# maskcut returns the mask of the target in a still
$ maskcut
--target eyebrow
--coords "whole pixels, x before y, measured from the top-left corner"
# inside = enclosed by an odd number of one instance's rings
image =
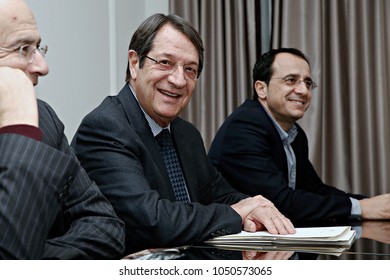
[[[284,76],[283,75],[282,79],[285,79],[289,77],[294,77],[292,78],[299,79],[297,78],[301,75],[297,74],[288,74]],[[302,79],[305,80],[313,81],[311,77],[309,76],[305,77]]]
[[[158,56],[168,57],[166,58],[174,60],[176,61],[177,60],[174,54],[166,53],[161,53],[163,54],[158,54]],[[199,66],[199,65],[197,61],[193,61],[191,62],[185,63],[185,65],[194,65]],[[159,60],[161,60],[160,58]]]
[[[19,46],[35,44],[36,41],[36,45],[39,46],[41,42],[41,38],[37,39],[39,40],[37,41],[33,38],[28,36],[24,36],[19,38],[11,44],[14,46]]]

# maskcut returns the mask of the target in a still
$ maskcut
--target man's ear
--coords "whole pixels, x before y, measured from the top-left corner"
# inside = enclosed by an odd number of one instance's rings
[[[267,84],[265,82],[257,80],[254,85],[255,90],[257,94],[259,100],[265,100],[267,98],[268,88]]]
[[[139,57],[137,53],[133,50],[129,50],[128,53],[129,70],[131,74],[131,78],[135,80],[137,77],[137,75],[139,67]]]

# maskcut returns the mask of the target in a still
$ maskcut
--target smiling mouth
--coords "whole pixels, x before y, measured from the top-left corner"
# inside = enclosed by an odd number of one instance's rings
[[[172,93],[167,91],[161,90],[158,91],[164,95],[174,98],[179,98],[180,96],[180,95]]]
[[[296,100],[287,100],[290,102],[298,105],[302,105],[302,106],[306,103],[304,101]]]

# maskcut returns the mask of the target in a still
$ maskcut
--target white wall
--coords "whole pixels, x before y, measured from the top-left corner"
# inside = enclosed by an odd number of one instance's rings
[[[140,23],[150,15],[159,12],[168,14],[168,0],[45,0],[26,0],[35,15],[43,43],[48,45],[49,49],[46,59],[49,65],[49,75],[40,79],[40,84],[36,87],[38,97],[48,102],[55,110],[65,125],[65,132],[70,142],[82,118],[94,108],[108,95],[114,95],[123,87],[127,62],[127,51],[131,36]]]

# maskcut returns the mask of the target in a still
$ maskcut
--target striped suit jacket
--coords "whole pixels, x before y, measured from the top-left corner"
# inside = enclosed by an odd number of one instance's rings
[[[5,259],[111,259],[121,257],[124,249],[124,224],[116,215],[112,207],[81,167],[72,150],[64,134],[64,127],[51,107],[43,101],[38,100],[39,116],[39,125],[43,132],[43,141],[41,142],[16,134],[0,134],[0,258]]]

